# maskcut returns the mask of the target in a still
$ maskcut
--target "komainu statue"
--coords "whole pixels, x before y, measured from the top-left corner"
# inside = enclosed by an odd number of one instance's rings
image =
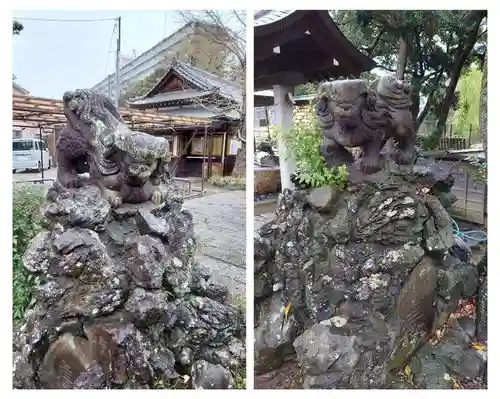
[[[160,187],[161,178],[166,171],[166,167],[171,156],[167,140],[136,131],[131,131],[126,125],[116,108],[106,96],[95,91],[86,89],[65,93],[63,97],[64,109],[68,124],[62,131],[57,143],[57,154],[59,163],[57,182],[65,188],[81,187],[81,180],[78,173],[89,172],[91,182],[97,185],[103,195],[114,208],[124,203],[142,203],[150,200],[155,203],[160,203],[165,199]]]
[[[108,98],[91,90],[78,90],[64,94],[64,109],[68,122],[57,143],[59,166],[57,181],[48,189],[47,200],[41,208],[43,224],[41,229],[26,247],[20,267],[33,279],[32,298],[29,308],[14,327],[12,380],[14,389],[234,389],[245,364],[246,354],[244,335],[246,328],[243,308],[232,303],[229,288],[211,279],[211,267],[198,263],[194,216],[183,207],[183,197],[164,169],[170,155],[166,140],[130,130]],[[88,172],[91,178],[81,175]]]
[[[355,163],[351,152],[345,148],[361,147],[362,151],[358,166],[361,171],[367,173],[373,173],[381,169],[381,151],[389,139],[393,139],[395,143],[394,149],[390,155],[394,162],[400,165],[410,164],[414,156],[414,132],[410,108],[411,104],[410,97],[411,93],[410,86],[398,80],[392,76],[385,76],[376,80],[369,85],[363,80],[343,80],[321,83],[316,104],[316,111],[318,119],[324,131],[324,138],[321,149],[327,161],[330,166],[349,165]]]

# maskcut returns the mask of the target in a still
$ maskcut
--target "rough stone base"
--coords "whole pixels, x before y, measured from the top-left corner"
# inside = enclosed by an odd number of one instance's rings
[[[53,190],[48,194],[51,201],[45,211],[48,227],[33,239],[24,256],[24,266],[40,280],[36,288],[36,307],[26,316],[26,323],[15,333],[13,385],[15,389],[103,389],[115,388],[140,389],[177,386],[199,388],[234,388],[234,378],[231,373],[245,364],[245,316],[241,309],[228,303],[228,288],[210,280],[210,273],[195,260],[196,245],[191,213],[182,210],[182,200],[173,193],[165,204],[157,206],[151,203],[124,206],[113,210],[92,184],[73,190]]]

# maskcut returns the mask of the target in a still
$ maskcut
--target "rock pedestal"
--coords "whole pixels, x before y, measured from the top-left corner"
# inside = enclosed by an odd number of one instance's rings
[[[138,389],[177,386],[179,379],[196,388],[234,388],[233,371],[245,363],[245,322],[242,310],[228,303],[228,289],[210,281],[210,275],[195,259],[196,245],[191,214],[182,210],[182,200],[172,191],[164,204],[157,206],[150,202],[138,205],[126,205],[113,210],[96,187],[88,184],[76,189],[63,189],[56,184],[49,191],[50,202],[45,211],[48,227],[32,240],[24,256],[24,266],[38,277],[39,283],[36,288],[36,307],[26,316],[26,322],[14,335],[14,359],[13,386],[18,389],[93,389],[116,388]]]
[[[486,364],[481,354],[471,347],[471,338],[457,325],[449,324],[448,316],[457,308],[459,300],[476,294],[479,282],[476,267],[453,256],[450,250],[455,247],[452,220],[439,199],[441,195],[423,174],[400,174],[383,172],[349,183],[347,190],[340,192],[333,187],[283,192],[274,219],[262,227],[255,241],[255,351],[256,373],[260,374],[278,366],[291,356],[296,358],[305,375],[304,388],[451,388],[455,379],[474,381],[481,377]],[[437,329],[441,332],[439,342],[431,344],[429,339]]]

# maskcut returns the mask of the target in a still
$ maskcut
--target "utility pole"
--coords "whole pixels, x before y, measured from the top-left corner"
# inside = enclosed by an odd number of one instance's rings
[[[109,98],[112,98],[111,83],[111,75],[109,74],[107,79],[108,83],[107,94]]]
[[[118,28],[116,52],[116,69],[115,78],[116,80],[115,85],[116,83],[115,92],[115,104],[117,108],[120,95],[120,79],[119,74],[120,64],[120,60],[121,38],[121,17],[118,17],[117,20]]]

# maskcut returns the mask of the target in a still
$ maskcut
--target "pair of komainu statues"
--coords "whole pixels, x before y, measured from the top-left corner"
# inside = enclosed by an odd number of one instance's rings
[[[165,194],[160,185],[171,157],[168,141],[164,138],[130,130],[108,97],[93,90],[77,90],[73,92],[66,92],[63,97],[63,105],[68,124],[60,133],[56,146],[58,163],[57,184],[65,188],[75,188],[82,185],[80,174],[88,172],[90,176],[90,182],[98,186],[102,194],[114,208],[124,203],[142,203],[150,200],[157,204],[165,201]]]
[[[411,89],[409,85],[391,76],[384,76],[374,81],[370,84],[363,80],[343,80],[321,83],[316,101],[316,113],[324,134],[321,151],[330,167],[355,164],[363,173],[373,173],[379,171],[382,165],[382,159],[381,152],[388,140],[392,139],[393,145],[388,154],[396,164],[403,165],[411,164],[414,158],[415,152],[414,130],[411,109]],[[346,148],[361,147],[360,158],[356,163],[351,152]]]
[[[108,97],[93,90],[77,90],[63,95],[64,111],[69,124],[61,131],[57,144],[58,171],[57,183],[66,188],[78,187],[82,184],[79,174],[88,172],[92,183],[97,184],[104,196],[114,208],[124,203],[142,203],[150,200],[157,204],[165,200],[165,193],[160,187],[161,179],[167,172],[167,166],[171,156],[168,141],[162,138],[130,130]],[[376,80],[370,86],[364,80],[340,80],[321,84],[316,104],[317,117],[325,133],[321,150],[330,166],[355,164],[353,156],[346,148],[361,147],[362,151],[358,166],[361,171],[372,174],[381,168],[381,150],[390,138],[395,142],[390,157],[398,164],[403,165],[412,163],[415,151],[413,122],[411,112],[410,87],[390,75]]]

